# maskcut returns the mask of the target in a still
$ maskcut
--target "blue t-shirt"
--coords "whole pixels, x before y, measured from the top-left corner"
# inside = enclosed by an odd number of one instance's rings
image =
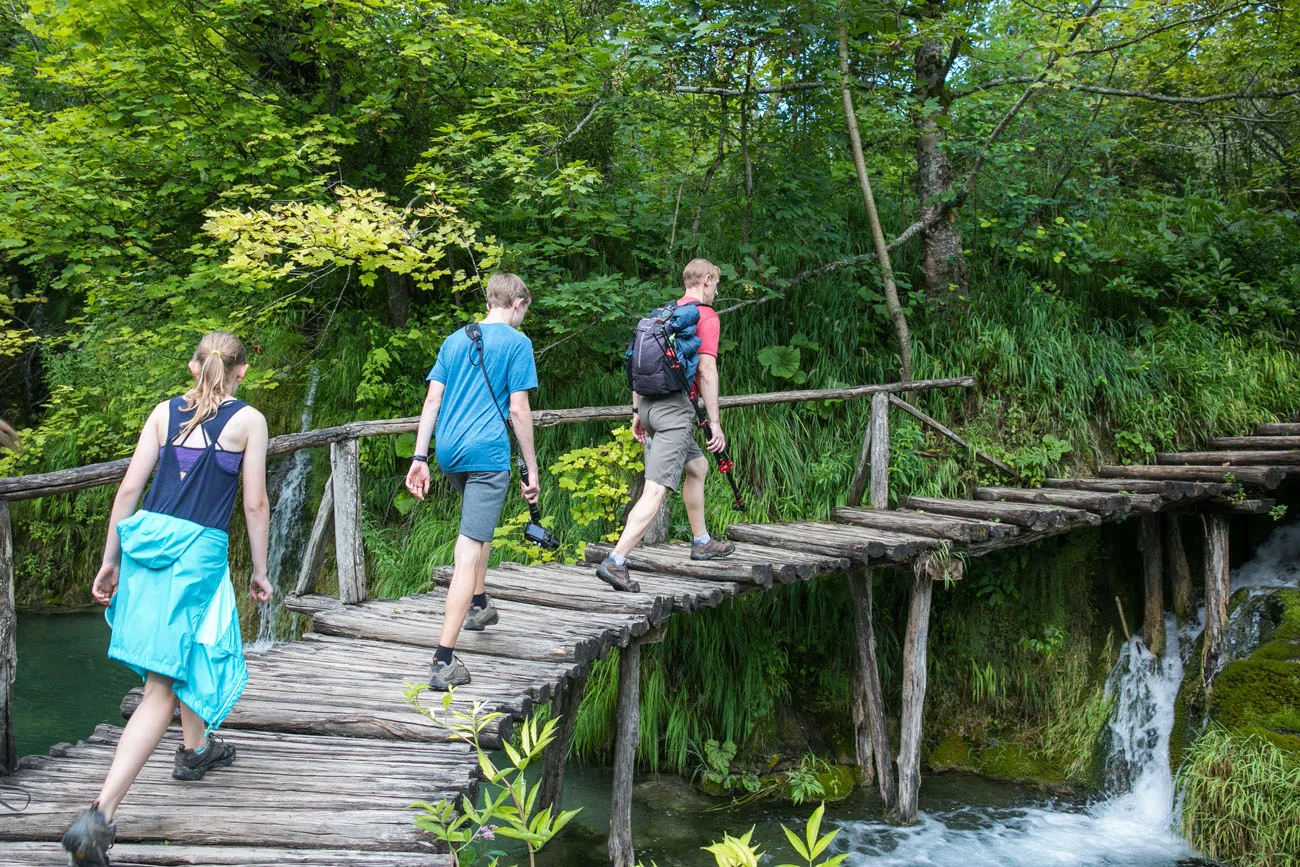
[[[525,335],[504,323],[482,323],[483,359],[500,412],[495,407],[479,362],[479,354],[462,327],[445,340],[426,380],[442,382],[446,387],[435,430],[436,460],[443,472],[489,472],[510,470],[510,444],[503,416],[509,419],[509,399],[511,394],[536,388],[538,383],[531,341]]]

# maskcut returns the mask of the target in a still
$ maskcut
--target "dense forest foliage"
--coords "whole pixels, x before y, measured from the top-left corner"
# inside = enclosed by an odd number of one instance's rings
[[[619,356],[635,316],[676,291],[684,262],[703,255],[722,265],[723,393],[973,374],[977,390],[925,394],[920,405],[1033,480],[1107,459],[1133,460],[1300,409],[1300,11],[1294,3],[1221,0],[795,3],[583,0],[25,0],[0,11],[0,410],[24,433],[22,449],[0,460],[6,476],[125,456],[151,406],[185,385],[184,362],[199,333],[220,325],[244,335],[256,357],[241,396],[266,409],[274,434],[296,430],[312,380],[315,425],[416,414],[435,349],[454,326],[482,310],[481,277],[496,267],[520,272],[535,294],[527,322],[542,372],[535,408],[624,402]],[[963,586],[937,596],[933,715],[969,737],[1043,744],[1055,775],[1082,779],[1096,729],[1112,604],[1086,577],[1120,555],[1088,538],[1046,559],[982,563]],[[688,771],[707,736],[754,748],[789,742],[796,711],[844,720],[850,679],[845,588],[831,582],[746,601],[682,623],[646,659],[645,761]],[[822,516],[845,499],[866,408],[841,402],[730,411],[724,419],[755,518]],[[450,492],[419,508],[400,490],[410,441],[394,437],[365,443],[367,541],[372,592],[396,594],[428,586],[431,565],[448,562],[456,518]],[[549,429],[539,436],[544,508],[571,545],[612,532],[639,464],[628,432],[588,425]],[[16,505],[20,601],[30,606],[86,601],[110,489]],[[894,492],[959,492],[986,470],[905,420],[893,429]],[[598,756],[608,743],[609,667],[598,671],[581,720],[580,747]],[[897,663],[896,600],[883,593],[883,665]],[[720,529],[733,517],[715,478],[710,513]],[[504,535],[502,557],[535,556]]]

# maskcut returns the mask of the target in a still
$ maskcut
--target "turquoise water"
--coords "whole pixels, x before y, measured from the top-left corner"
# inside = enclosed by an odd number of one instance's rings
[[[47,754],[51,745],[61,742],[74,742],[89,735],[96,724],[104,722],[121,725],[120,702],[127,690],[141,682],[133,673],[106,658],[109,631],[101,610],[88,613],[47,615],[19,614],[17,626],[17,663],[13,722],[18,755]]]

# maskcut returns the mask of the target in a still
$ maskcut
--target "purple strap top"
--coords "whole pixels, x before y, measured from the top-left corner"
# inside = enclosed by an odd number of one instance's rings
[[[230,418],[247,404],[235,399],[221,404],[214,416],[199,425],[207,445],[200,447],[176,445],[181,428],[193,417],[193,411],[183,410],[184,397],[176,397],[169,402],[168,438],[162,449],[152,484],[143,504],[145,510],[188,520],[212,528],[227,530],[237,493],[243,453],[223,450],[218,443],[221,433]]]

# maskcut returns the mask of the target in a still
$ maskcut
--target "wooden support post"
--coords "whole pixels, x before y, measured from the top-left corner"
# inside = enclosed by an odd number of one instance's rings
[[[1141,515],[1138,524],[1138,542],[1143,564],[1144,586],[1143,642],[1154,655],[1162,655],[1165,643],[1161,538],[1159,514]]]
[[[1192,589],[1190,569],[1182,537],[1180,515],[1167,513],[1164,517],[1165,541],[1164,546],[1167,570],[1171,583],[1173,610],[1180,626],[1194,611],[1192,604]]]
[[[914,824],[917,818],[920,777],[920,756],[923,712],[927,681],[927,646],[933,582],[930,574],[929,555],[923,555],[915,561],[907,626],[903,649],[902,713],[898,769],[898,820],[903,824]]]
[[[555,740],[547,747],[544,755],[540,783],[539,808],[551,807],[556,814],[562,809],[562,800],[564,773],[578,709],[586,687],[586,677],[569,679],[563,682],[552,701],[551,718],[559,718]]]
[[[1205,608],[1204,641],[1202,656],[1202,678],[1208,693],[1210,683],[1219,666],[1223,633],[1227,620],[1227,607],[1229,583],[1228,546],[1228,518],[1223,515],[1201,515],[1205,533]]]
[[[874,776],[878,782],[881,795],[887,809],[892,810],[896,803],[896,790],[885,718],[885,713],[876,654],[874,627],[872,569],[868,566],[852,569],[848,575],[854,614],[855,632],[854,706],[855,739],[861,784],[870,785]]]
[[[631,828],[631,812],[632,790],[636,751],[639,740],[639,714],[640,642],[634,641],[621,651],[617,705],[612,794],[608,853],[612,867],[633,867],[636,861]]]
[[[851,482],[846,502],[849,507],[855,508],[860,507],[866,489],[870,462],[870,452],[872,437],[871,416],[869,412],[862,444]]]
[[[890,459],[889,420],[889,394],[880,393],[872,396],[870,429],[871,435],[871,451],[870,506],[875,509],[887,509],[889,497],[888,488],[888,475]]]
[[[359,441],[354,438],[331,444],[332,485],[334,501],[335,550],[338,571],[339,599],[346,604],[360,603],[366,600],[366,579],[362,530],[359,455]]]
[[[14,592],[14,573],[12,531],[8,502],[0,500],[0,774],[10,774],[17,770],[17,760],[13,728],[13,687],[16,671],[16,618]]]
[[[328,544],[328,540],[334,525],[334,505],[332,476],[326,482],[307,545],[303,553],[299,576],[294,592],[296,596],[314,592],[323,563]]]

